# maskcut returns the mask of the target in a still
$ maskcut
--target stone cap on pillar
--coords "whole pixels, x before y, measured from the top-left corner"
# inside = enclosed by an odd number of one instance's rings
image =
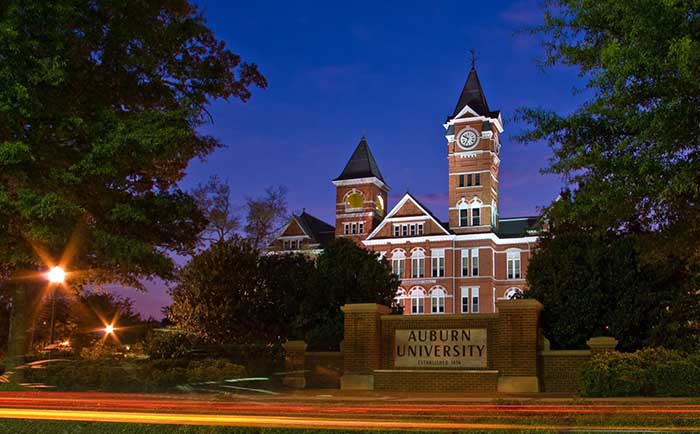
[[[534,299],[515,299],[513,300],[500,300],[496,302],[497,309],[500,311],[507,310],[517,310],[534,309],[538,311],[543,310],[543,305],[538,301]]]
[[[384,305],[373,303],[357,303],[355,304],[346,304],[341,306],[341,310],[345,313],[370,313],[387,314],[391,313],[391,308]]]
[[[296,351],[305,352],[307,348],[307,344],[305,341],[301,340],[293,340],[291,341],[287,341],[281,346],[285,349],[284,350],[288,352],[292,351]]]
[[[614,351],[619,341],[613,337],[598,336],[600,337],[594,337],[589,339],[586,343],[589,348],[594,351]]]

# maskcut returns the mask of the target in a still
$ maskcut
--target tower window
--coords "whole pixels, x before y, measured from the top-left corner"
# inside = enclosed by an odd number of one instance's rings
[[[464,187],[465,185],[465,175],[461,174],[458,177],[459,181],[458,186],[460,187]]]
[[[460,209],[459,212],[459,226],[464,227],[468,226],[468,216],[469,210],[467,209]]]
[[[480,224],[480,208],[472,208],[472,226],[479,226]]]
[[[472,174],[468,174],[467,177],[467,186],[471,186],[473,185],[472,182]]]
[[[481,185],[481,175],[480,173],[476,173],[474,176],[474,185],[478,186]]]
[[[471,250],[471,258],[472,264],[471,268],[472,272],[471,275],[475,277],[479,275],[479,252],[478,248],[476,248]]]

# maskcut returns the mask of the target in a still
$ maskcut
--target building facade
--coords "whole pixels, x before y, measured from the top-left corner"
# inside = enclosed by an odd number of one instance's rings
[[[448,221],[442,221],[408,192],[387,212],[387,196],[390,189],[383,177],[364,136],[339,177],[333,180],[336,190],[336,223],[334,227],[304,213],[292,218],[270,250],[319,253],[326,242],[335,237],[348,237],[389,261],[401,281],[396,299],[407,315],[423,315],[453,313],[471,314],[496,312],[496,301],[513,298],[527,290],[525,279],[530,254],[537,241],[537,217],[501,218],[498,211],[500,154],[500,136],[504,130],[500,112],[490,110],[476,71],[472,66],[452,115],[444,123],[448,164]]]

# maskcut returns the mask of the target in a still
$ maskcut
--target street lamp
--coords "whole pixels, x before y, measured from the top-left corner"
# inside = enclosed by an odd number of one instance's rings
[[[105,327],[104,331],[106,335],[110,335],[114,333],[114,326],[111,324],[110,324]]]
[[[50,284],[62,284],[65,282],[66,272],[62,267],[58,266],[53,266],[46,274],[46,278]],[[53,345],[54,341],[55,315],[55,290],[51,290],[51,306],[50,329],[50,340],[49,345]],[[49,359],[52,355],[52,348],[49,351]]]

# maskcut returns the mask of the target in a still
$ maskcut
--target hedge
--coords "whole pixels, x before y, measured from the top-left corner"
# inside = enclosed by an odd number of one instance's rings
[[[689,356],[681,352],[662,349],[645,349],[632,353],[607,352],[594,355],[590,360],[580,365],[577,375],[579,391],[582,396],[595,397],[656,396],[681,397],[700,396],[700,356],[696,355]]]
[[[189,361],[183,359],[169,360],[74,360],[47,363],[39,369],[27,369],[25,375],[25,381],[32,383],[40,383],[53,386],[62,391],[92,391],[125,392],[164,392],[180,390],[184,386],[200,383],[240,378],[245,376],[245,369],[241,366],[222,359],[209,359]]]

